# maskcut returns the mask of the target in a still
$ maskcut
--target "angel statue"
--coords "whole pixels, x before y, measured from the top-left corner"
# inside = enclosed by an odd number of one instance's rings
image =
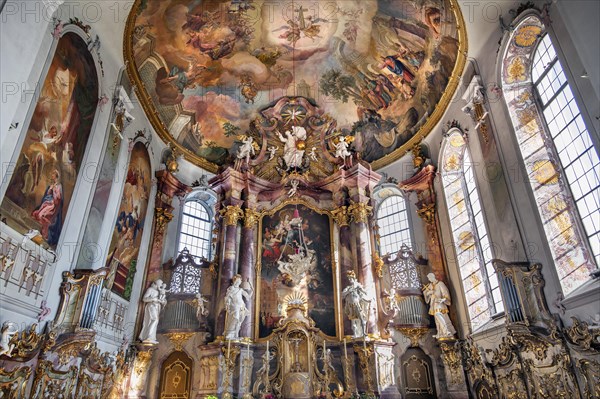
[[[423,292],[425,300],[430,305],[429,314],[434,316],[437,332],[438,333],[433,337],[437,339],[449,338],[453,337],[456,332],[448,315],[448,308],[451,303],[449,290],[443,282],[437,280],[435,275],[433,273],[429,273],[427,277],[430,282],[423,288]]]
[[[255,150],[253,144],[253,138],[249,136],[243,140],[243,144],[242,145],[239,149],[236,155],[237,159],[241,159],[245,160],[246,164],[248,164],[250,160],[250,156],[255,154]]]
[[[338,142],[334,144],[335,150],[335,157],[342,159],[342,164],[338,168],[341,169],[346,165],[346,159],[352,156],[349,150],[349,143],[352,137],[340,136]]]
[[[10,358],[15,346],[15,342],[11,342],[14,335],[18,334],[18,328],[16,323],[7,321],[2,325],[1,331],[0,344],[0,356],[4,355]]]
[[[202,294],[198,293],[195,298],[193,302],[195,303],[196,307],[196,316],[200,322],[203,318],[207,316],[209,312],[205,304],[209,302]]]
[[[249,287],[245,288],[241,287],[242,281],[241,275],[237,274],[232,278],[232,285],[227,289],[225,297],[225,308],[226,314],[225,321],[224,336],[226,340],[237,339],[239,338],[239,332],[244,319],[248,316],[249,312],[243,299],[250,301],[253,289],[250,283],[248,282]]]
[[[342,292],[342,298],[344,302],[344,312],[352,324],[353,338],[359,338],[367,336],[367,322],[370,311],[371,301],[368,294],[362,285],[357,280],[354,271],[350,271],[347,273],[349,284]]]

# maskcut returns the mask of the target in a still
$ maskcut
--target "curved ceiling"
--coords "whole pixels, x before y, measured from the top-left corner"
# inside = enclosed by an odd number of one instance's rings
[[[194,163],[213,172],[231,161],[247,132],[263,111],[283,97],[303,96],[336,122],[334,134],[354,135],[354,149],[375,168],[386,165],[402,156],[412,144],[428,134],[440,118],[455,90],[465,62],[466,42],[463,20],[455,0],[308,1],[268,2],[257,1],[137,0],[130,14],[125,32],[125,57],[128,62],[128,71],[138,89],[138,96],[152,124],[164,140],[173,143]],[[289,126],[300,122],[292,116],[288,116]]]

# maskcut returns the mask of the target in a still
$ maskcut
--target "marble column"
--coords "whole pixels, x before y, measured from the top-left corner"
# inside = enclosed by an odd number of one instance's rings
[[[341,285],[339,291],[350,284],[349,283],[347,273],[354,270],[353,264],[352,243],[351,244],[352,238],[349,222],[348,206],[340,206],[332,211],[333,217],[338,230],[338,265],[340,276],[340,281]],[[351,324],[347,322],[343,324],[343,336],[349,336],[353,334]]]
[[[218,336],[223,334],[225,320],[224,297],[228,288],[231,284],[233,277],[237,272],[238,234],[238,223],[243,217],[243,211],[239,205],[226,205],[220,211],[222,218],[223,239],[222,256],[220,267],[220,272],[217,307],[216,318],[217,316],[216,335]]]
[[[154,233],[147,269],[145,286],[148,287],[152,282],[158,278],[162,278],[162,260],[164,241],[167,226],[173,217],[173,208],[171,204],[174,196],[182,197],[192,190],[191,188],[178,180],[173,174],[166,170],[161,170],[154,173],[157,180],[157,190],[155,202],[154,223],[153,229]]]
[[[248,337],[252,338],[254,330],[255,312],[255,297],[257,288],[256,285],[256,265],[257,243],[257,228],[259,213],[251,208],[244,209],[244,223],[242,228],[240,254],[240,272],[244,283],[249,282],[253,288],[251,297],[248,303],[249,312],[247,317],[242,324],[240,333],[240,337]]]
[[[354,250],[357,268],[357,276],[359,281],[363,286],[371,299],[371,304],[367,326],[367,330],[368,334],[378,335],[379,331],[377,323],[377,299],[376,286],[372,264],[372,253],[370,233],[368,220],[372,211],[372,207],[365,202],[357,202],[351,201],[351,205],[348,208],[351,218],[351,232],[352,238],[350,242],[354,245]]]

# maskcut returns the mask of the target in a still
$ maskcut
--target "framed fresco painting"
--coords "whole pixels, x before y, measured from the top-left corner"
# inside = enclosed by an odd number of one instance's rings
[[[66,33],[59,40],[40,92],[34,111],[26,131],[26,135],[4,198],[0,207],[0,211],[7,224],[23,235],[36,229],[40,234],[34,237],[34,241],[46,248],[55,250],[59,241],[65,220],[72,198],[75,186],[95,117],[99,95],[97,70],[93,59],[84,40],[76,33]]]
[[[141,142],[137,142],[133,147],[131,154],[120,204],[110,246],[108,251],[109,255],[106,264],[109,270],[105,283],[106,287],[127,300],[130,299],[136,268],[150,193],[152,181],[151,165],[149,155],[145,145]]]
[[[337,287],[337,272],[333,260],[333,243],[331,233],[331,220],[326,211],[314,209],[305,204],[296,203],[277,208],[265,214],[261,220],[259,227],[260,231],[257,276],[257,284],[258,288],[256,306],[255,335],[258,339],[268,337],[285,315],[286,300],[292,298],[302,298],[306,300],[308,316],[315,321],[315,325],[327,336],[333,337],[338,335],[338,326],[336,314],[337,300],[335,294]]]

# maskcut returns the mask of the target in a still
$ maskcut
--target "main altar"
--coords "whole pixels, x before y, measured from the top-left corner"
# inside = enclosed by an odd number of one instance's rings
[[[263,110],[239,145],[232,163],[211,179],[192,188],[190,195],[212,196],[217,207],[215,214],[217,222],[212,233],[216,256],[213,260],[195,260],[184,250],[176,259],[163,265],[161,276],[170,285],[186,278],[185,274],[203,277],[197,293],[168,293],[158,330],[158,346],[140,347],[141,352],[150,350],[154,359],[164,359],[161,374],[161,392],[179,390],[164,372],[171,344],[179,351],[190,347],[197,358],[185,373],[189,385],[196,384],[200,396],[309,398],[318,397],[400,397],[398,353],[413,353],[403,368],[423,376],[423,391],[432,393],[434,377],[430,357],[421,350],[419,341],[430,330],[435,333],[423,292],[428,271],[444,279],[444,266],[414,256],[406,246],[400,253],[379,257],[379,237],[373,209],[389,195],[402,192],[396,184],[386,182],[356,151],[357,144],[336,127],[336,122],[308,99],[301,97],[283,97]],[[434,172],[421,161],[416,167],[414,181],[403,182],[407,191],[414,190],[422,201],[428,202]],[[398,333],[404,338],[403,349],[395,352]],[[454,333],[438,340],[454,343]],[[149,370],[148,376],[159,379],[158,370]]]

